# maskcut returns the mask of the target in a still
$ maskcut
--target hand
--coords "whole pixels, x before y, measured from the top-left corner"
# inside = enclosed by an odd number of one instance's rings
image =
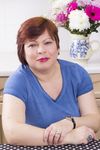
[[[64,119],[62,120],[52,124],[48,127],[45,129],[44,136],[44,142],[48,143],[50,145],[55,144],[62,143],[62,142],[68,132],[69,133],[73,128],[73,123],[69,120]]]
[[[93,130],[85,126],[80,126],[82,127],[79,127],[71,131],[65,138],[63,142],[63,144],[69,143],[67,142],[68,140],[70,144],[87,144],[89,142],[89,136],[91,139],[90,140],[95,139],[96,139],[96,136]]]

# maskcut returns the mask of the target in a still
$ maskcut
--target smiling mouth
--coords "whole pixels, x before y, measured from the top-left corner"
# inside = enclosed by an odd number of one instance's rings
[[[37,60],[40,62],[47,62],[49,58],[41,58]]]

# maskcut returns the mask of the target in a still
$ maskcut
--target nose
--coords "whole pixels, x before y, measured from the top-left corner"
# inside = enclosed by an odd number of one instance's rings
[[[38,47],[37,51],[38,53],[42,53],[45,52],[45,49],[42,45]]]

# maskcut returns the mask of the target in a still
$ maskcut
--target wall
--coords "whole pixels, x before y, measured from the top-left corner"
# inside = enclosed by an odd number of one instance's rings
[[[20,26],[21,23],[25,20],[29,18],[34,16],[38,16],[43,15],[47,13],[50,5],[49,6],[50,2],[47,0],[0,0],[0,52],[3,51],[15,51],[16,49],[16,35],[17,31]]]

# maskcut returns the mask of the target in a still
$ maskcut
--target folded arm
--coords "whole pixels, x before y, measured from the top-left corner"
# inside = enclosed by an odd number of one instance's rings
[[[25,104],[18,98],[14,96],[7,94],[4,95],[3,103],[2,120],[4,133],[7,141],[9,144],[26,145],[45,145],[47,144],[43,142],[43,137],[44,129],[40,128],[30,125],[26,124],[25,121]]]
[[[74,117],[76,124],[76,129],[73,130],[73,126],[71,121],[64,119],[59,121],[52,124],[47,128],[45,129],[36,127],[36,126],[29,125],[25,123],[25,106],[23,102],[21,100],[14,96],[7,94],[4,95],[3,105],[2,120],[4,133],[7,140],[9,144],[26,145],[33,145],[31,146],[39,145],[58,144],[66,144],[70,143],[72,144],[76,143],[77,144],[82,143],[82,138],[80,138],[80,132],[81,133],[84,143],[87,141],[84,141],[89,134],[92,134],[93,137],[95,137],[94,132],[98,130],[100,123],[100,117],[98,109],[96,103],[95,99],[92,92],[90,92],[88,93],[83,95],[78,98],[81,115],[81,117]],[[55,141],[54,142],[54,137],[57,130],[58,130],[61,132],[60,139],[59,137],[55,137]],[[76,137],[75,139],[72,137]],[[49,143],[48,141],[49,138]],[[76,138],[76,142],[75,140]]]
[[[93,92],[94,91],[91,91],[78,97],[78,102],[80,110],[81,116],[82,117],[73,117],[75,121],[76,125],[76,128],[82,129],[81,128],[79,128],[84,126],[91,129],[92,131],[93,129],[93,132],[97,132],[100,127],[100,115],[96,102]],[[68,133],[73,131],[72,124],[72,122],[66,119],[62,119],[64,120],[61,120],[52,124],[47,128],[46,129],[44,133],[44,138],[46,142],[50,143],[50,144],[54,142],[56,144],[60,142],[63,142],[63,140],[66,136]],[[55,133],[57,132],[59,131],[61,133],[58,135]],[[96,136],[94,134],[94,133],[93,133],[92,137]],[[74,142],[74,141],[75,140],[71,141]]]

